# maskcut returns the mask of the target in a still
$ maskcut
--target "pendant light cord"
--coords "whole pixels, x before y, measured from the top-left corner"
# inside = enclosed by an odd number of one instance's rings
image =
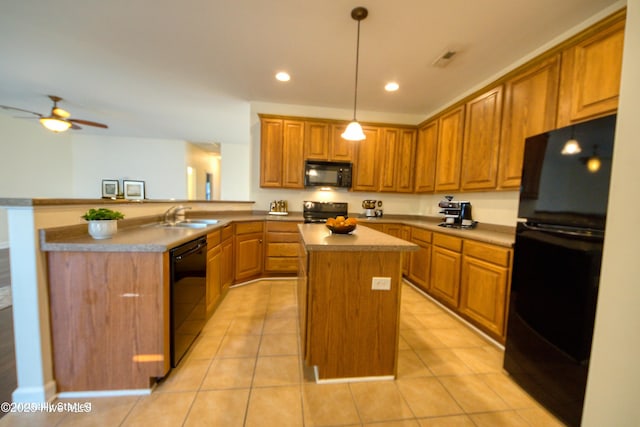
[[[360,28],[360,24],[361,20],[358,18],[357,25],[357,39],[356,56],[355,79],[355,83],[354,104],[354,108],[353,121],[356,121],[357,94],[358,90],[359,58],[359,50]]]

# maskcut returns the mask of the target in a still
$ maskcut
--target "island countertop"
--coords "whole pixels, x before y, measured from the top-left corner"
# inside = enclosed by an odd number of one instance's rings
[[[328,228],[323,224],[299,224],[298,227],[300,231],[304,245],[308,251],[416,251],[420,248],[415,244],[377,231],[365,226],[359,226],[350,234],[332,234]]]

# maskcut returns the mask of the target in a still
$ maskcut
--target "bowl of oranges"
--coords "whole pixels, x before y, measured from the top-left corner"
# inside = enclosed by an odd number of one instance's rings
[[[348,234],[352,232],[356,228],[357,224],[357,220],[354,218],[346,218],[343,216],[338,216],[335,218],[328,218],[326,224],[327,228],[333,233],[338,234]]]

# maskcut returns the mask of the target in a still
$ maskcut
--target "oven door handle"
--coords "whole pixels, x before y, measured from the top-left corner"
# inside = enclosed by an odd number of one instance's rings
[[[202,247],[206,246],[206,243],[198,243],[198,245],[187,252],[182,254],[175,257],[175,261],[180,261],[186,257],[191,255],[199,251]]]
[[[553,227],[548,227],[536,225],[533,225],[525,223],[521,223],[523,227],[528,230],[564,236],[594,238],[598,239],[603,237],[603,233],[601,231],[585,230],[577,230],[575,231],[567,229],[561,229]]]

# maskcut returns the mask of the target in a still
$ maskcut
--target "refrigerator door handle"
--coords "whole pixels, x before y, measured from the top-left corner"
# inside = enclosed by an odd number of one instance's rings
[[[536,231],[554,234],[564,236],[581,237],[602,238],[604,233],[600,231],[582,230],[571,230],[564,228],[549,227],[534,225],[527,223],[522,223],[522,227],[528,230]]]

